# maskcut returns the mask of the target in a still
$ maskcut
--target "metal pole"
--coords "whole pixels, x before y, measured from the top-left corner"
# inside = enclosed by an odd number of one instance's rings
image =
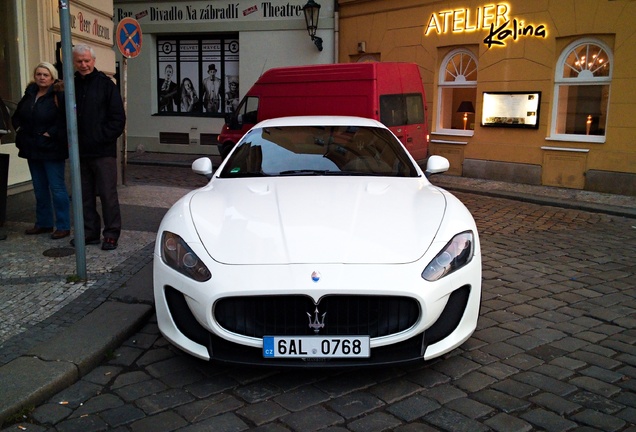
[[[127,157],[127,124],[124,127],[122,138],[122,184],[126,186],[126,179]],[[124,110],[127,116],[127,57],[124,56],[123,61],[123,84],[124,82],[123,100]]]
[[[87,280],[86,261],[86,255],[82,198],[79,163],[79,155],[77,129],[76,104],[73,68],[72,45],[70,26],[70,19],[69,2],[65,0],[59,0],[60,24],[63,62],[65,101],[68,137],[69,141],[69,154],[71,174],[72,199],[77,276],[83,280]]]

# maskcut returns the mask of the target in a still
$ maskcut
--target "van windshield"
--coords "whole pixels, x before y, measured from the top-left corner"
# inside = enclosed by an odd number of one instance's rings
[[[232,153],[220,174],[221,178],[272,176],[328,175],[411,177],[418,177],[418,172],[401,143],[386,128],[370,127],[321,125],[323,126],[290,126],[253,129],[241,141]]]

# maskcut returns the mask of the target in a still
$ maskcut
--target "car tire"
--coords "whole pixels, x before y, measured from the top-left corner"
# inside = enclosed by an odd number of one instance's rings
[[[234,145],[234,143],[230,142],[224,142],[220,147],[220,153],[222,158],[225,159],[232,149]]]

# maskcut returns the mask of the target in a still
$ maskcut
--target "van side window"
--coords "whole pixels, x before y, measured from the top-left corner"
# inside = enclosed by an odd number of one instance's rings
[[[252,124],[252,125],[257,123],[259,98],[257,97],[245,97],[239,106],[236,111],[235,118],[235,123],[239,126],[245,124]]]
[[[380,122],[389,127],[413,124],[420,124],[424,123],[423,99],[421,94],[396,94],[392,95],[380,95]]]

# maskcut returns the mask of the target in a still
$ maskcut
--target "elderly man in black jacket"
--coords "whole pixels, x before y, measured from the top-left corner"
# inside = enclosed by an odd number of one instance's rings
[[[101,220],[96,208],[96,194],[100,197],[104,227],[102,245],[103,250],[116,250],[121,231],[121,216],[117,190],[117,140],[124,130],[126,118],[121,95],[111,79],[95,68],[95,52],[89,45],[79,44],[73,47],[73,62],[75,69],[76,108],[84,222],[86,244],[99,244],[100,240]]]

